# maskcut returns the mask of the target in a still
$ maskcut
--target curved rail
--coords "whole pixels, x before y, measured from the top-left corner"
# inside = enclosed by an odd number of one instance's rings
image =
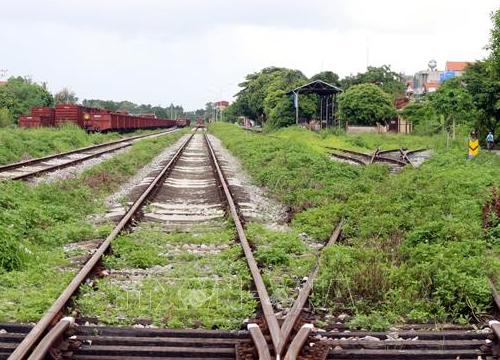
[[[28,160],[23,161],[0,166],[0,179],[8,179],[13,180],[26,179],[52,171],[71,166],[76,164],[102,155],[111,152],[127,147],[131,146],[134,141],[150,137],[156,137],[174,132],[178,129],[174,128],[166,131],[158,132],[152,134],[140,135],[104,143],[81,148],[65,152]],[[112,148],[92,153],[76,159],[69,159],[63,163],[52,165],[47,165],[40,169],[35,168],[35,170],[27,172],[23,174],[2,177],[1,174],[11,171],[21,170],[24,168],[41,164],[48,161],[65,157],[71,155],[82,153],[108,147],[113,146]]]

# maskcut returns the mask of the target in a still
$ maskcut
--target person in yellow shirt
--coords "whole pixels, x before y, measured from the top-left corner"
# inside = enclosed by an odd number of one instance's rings
[[[479,152],[479,141],[476,133],[473,129],[470,134],[470,135],[468,143],[468,159],[471,159],[477,156]]]

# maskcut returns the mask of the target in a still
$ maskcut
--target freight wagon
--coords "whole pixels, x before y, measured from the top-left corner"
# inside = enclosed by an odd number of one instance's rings
[[[19,119],[19,127],[26,128],[37,128],[41,127],[41,121],[40,117],[26,116],[21,116]]]
[[[89,119],[84,121],[84,128],[89,131],[105,131],[118,130],[120,131],[138,129],[145,129],[164,128],[175,127],[177,124],[175,120],[161,119],[137,116],[128,115],[117,113],[91,113]]]
[[[178,119],[176,120],[177,124],[177,127],[181,128],[184,127],[189,127],[190,125],[190,120],[188,119]]]
[[[84,128],[84,121],[90,119],[91,115],[95,113],[109,113],[109,111],[101,109],[86,107],[78,105],[72,104],[58,104],[55,108],[55,125],[58,126],[67,123],[73,123],[78,126]]]
[[[54,126],[55,120],[55,110],[54,108],[46,107],[34,107],[31,111],[31,117],[35,118],[39,118],[40,123],[40,127],[49,127]]]
[[[176,126],[181,127],[189,126],[191,122],[187,119],[172,120],[156,118],[154,113],[136,116],[131,115],[127,112],[112,112],[108,110],[86,107],[74,104],[58,104],[55,108],[43,107],[36,107],[32,109],[31,116],[21,116],[19,120],[19,126],[23,128],[32,128],[58,126],[68,123],[72,123],[89,131],[125,131],[139,129],[144,129],[167,128]]]

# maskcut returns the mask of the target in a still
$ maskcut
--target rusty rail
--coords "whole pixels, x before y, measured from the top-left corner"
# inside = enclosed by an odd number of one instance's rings
[[[69,317],[65,317],[58,322],[48,333],[40,342],[36,348],[33,351],[27,360],[40,360],[44,359],[46,355],[49,351],[55,341],[61,337],[68,328],[74,324],[74,318]]]
[[[372,164],[377,161],[389,163],[403,167],[409,164],[413,166],[412,162],[407,155],[426,150],[424,149],[420,149],[412,151],[404,151],[400,148],[395,150],[381,150],[377,148],[374,153],[368,154],[351,150],[334,147],[329,147],[325,147],[338,152],[331,153],[331,155],[342,159],[353,161],[362,165],[367,165]],[[406,161],[403,161],[382,155],[391,153],[396,151],[400,152],[401,156]],[[359,159],[361,158],[365,159],[366,161]],[[359,158],[353,157],[353,156],[357,156]],[[354,155],[350,156],[346,154]]]
[[[176,131],[176,129],[170,129],[166,131],[158,132],[152,134],[140,135],[105,143],[94,145],[73,150],[66,152],[51,155],[43,157],[32,159],[0,166],[0,173],[12,170],[21,169],[25,167],[43,163],[43,162],[79,153],[83,153],[105,147],[122,144],[122,145],[101,151],[76,159],[69,160],[61,164],[51,165],[46,166],[42,169],[19,175],[10,177],[5,177],[4,179],[18,180],[32,177],[41,174],[55,170],[71,166],[76,164],[102,155],[106,153],[115,151],[132,145],[133,141],[144,138],[168,134]]]
[[[67,303],[76,292],[80,286],[92,272],[110,246],[111,242],[127,227],[150,197],[162,183],[163,178],[167,175],[172,166],[176,163],[185,148],[194,136],[195,132],[193,132],[188,139],[185,140],[169,162],[165,166],[142,194],[129,209],[112,231],[96,250],[91,257],[72,280],[62,293],[9,357],[8,360],[21,360],[25,358],[49,328],[55,322],[62,312]]]
[[[285,345],[289,339],[294,327],[298,320],[301,313],[312,290],[313,286],[314,280],[319,272],[320,260],[320,256],[319,254],[316,263],[314,267],[299,293],[299,295],[296,299],[286,318],[281,327],[282,336],[282,340]],[[336,243],[341,234],[342,227],[345,221],[342,219],[334,230],[328,241],[324,246],[321,251]]]
[[[283,347],[281,330],[274,312],[270,298],[260,272],[249,243],[246,237],[242,222],[228,185],[211,144],[206,133],[204,137],[221,185],[228,204],[229,210],[237,231],[238,237],[240,242],[255,285],[258,293],[261,305],[267,325],[269,329],[273,345],[277,355],[282,353]]]

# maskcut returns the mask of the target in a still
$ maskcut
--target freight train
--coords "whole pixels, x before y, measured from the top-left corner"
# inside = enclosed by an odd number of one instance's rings
[[[190,126],[190,119],[179,119],[175,120],[158,118],[153,114],[137,115],[132,115],[125,112],[114,112],[109,110],[86,107],[80,105],[70,104],[57,104],[55,108],[45,107],[36,107],[32,109],[31,116],[21,116],[19,120],[19,127],[24,128],[34,128],[59,126],[66,123],[72,123],[90,132],[113,131],[125,131],[137,129],[148,129]]]

